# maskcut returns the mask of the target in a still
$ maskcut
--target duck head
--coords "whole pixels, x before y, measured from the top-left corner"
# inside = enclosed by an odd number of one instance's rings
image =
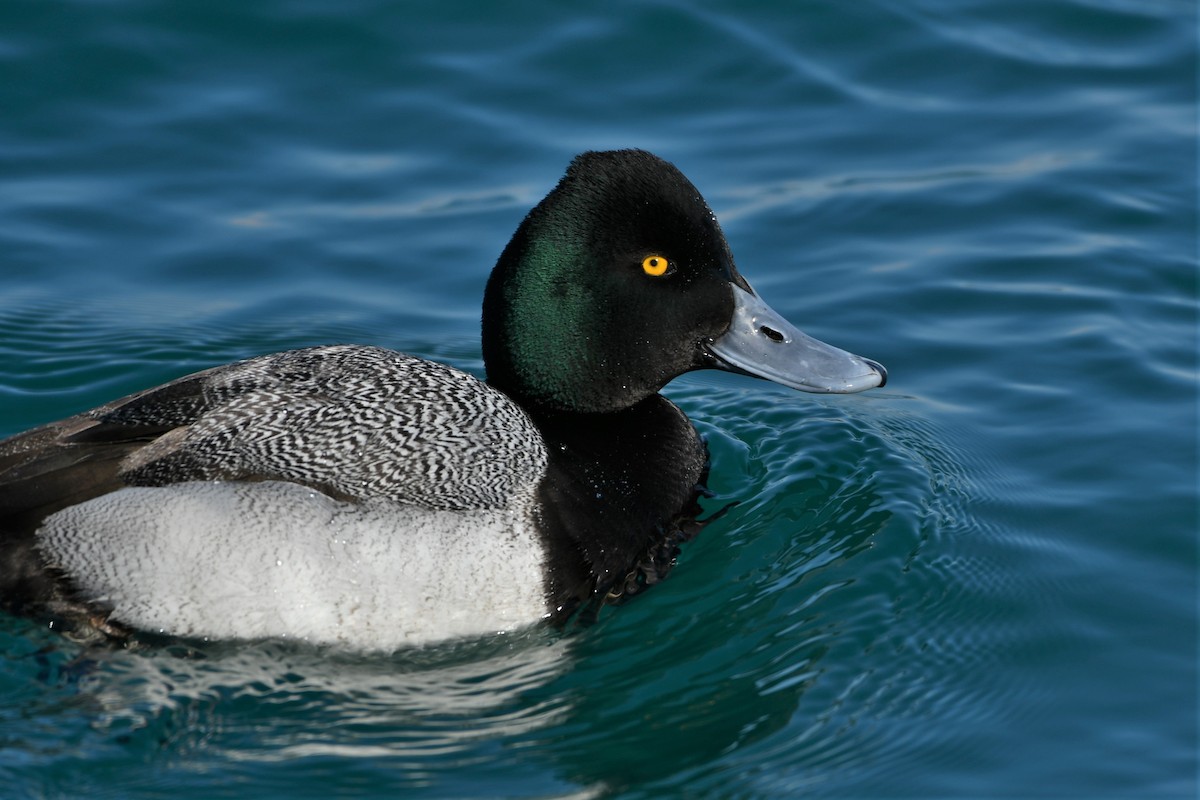
[[[483,353],[489,382],[529,408],[581,412],[609,412],[626,408],[657,392],[672,379],[693,369],[713,368],[751,375],[807,392],[850,393],[884,385],[887,376],[883,366],[808,337],[770,308],[739,273],[716,217],[695,187],[672,165],[642,150],[585,153],[575,158],[560,182],[524,219],[500,257],[488,283],[483,306]]]

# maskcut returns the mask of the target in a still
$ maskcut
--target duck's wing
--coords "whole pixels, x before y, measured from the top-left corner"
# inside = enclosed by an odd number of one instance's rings
[[[500,509],[541,477],[546,461],[539,433],[517,405],[474,377],[444,365],[379,348],[334,345],[273,354],[197,373],[0,442],[0,529],[7,537],[36,527],[50,513],[127,486],[160,486],[192,480],[286,481],[305,485],[340,499],[385,498],[435,509]]]
[[[129,485],[123,476],[125,460],[175,429],[185,430],[205,412],[204,386],[208,377],[224,367],[181,378],[168,384],[123,398],[98,408],[21,433],[0,442],[0,515],[6,535],[36,522],[53,512]],[[157,419],[151,422],[151,409]]]

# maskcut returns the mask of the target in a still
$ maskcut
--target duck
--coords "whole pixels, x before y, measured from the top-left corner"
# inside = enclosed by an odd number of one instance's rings
[[[0,441],[0,608],[78,637],[108,641],[284,639],[365,650],[390,650],[566,623],[630,598],[665,578],[685,542],[697,533],[709,467],[706,444],[682,410],[659,392],[672,380],[693,370],[716,369],[759,378],[809,393],[853,393],[885,385],[884,367],[805,335],[766,304],[739,272],[716,216],[693,184],[672,164],[644,150],[587,151],[572,160],[558,184],[522,220],[487,279],[482,305],[483,379],[441,363],[379,347],[338,343],[268,354],[197,372]]]

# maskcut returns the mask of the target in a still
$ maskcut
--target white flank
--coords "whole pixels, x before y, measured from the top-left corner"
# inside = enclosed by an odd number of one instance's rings
[[[533,624],[548,613],[543,588],[544,552],[531,520],[527,497],[502,510],[438,511],[380,501],[343,503],[293,483],[190,482],[151,488],[127,488],[51,514],[39,532],[39,545],[51,561],[64,569],[87,598],[111,607],[116,620],[143,630],[195,638],[289,638],[369,650],[387,650],[456,637],[493,633]]]

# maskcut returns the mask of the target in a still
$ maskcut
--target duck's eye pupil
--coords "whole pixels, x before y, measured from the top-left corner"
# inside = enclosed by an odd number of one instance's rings
[[[669,266],[669,262],[666,258],[656,255],[652,255],[645,258],[642,263],[642,268],[647,275],[659,277],[667,272]]]

